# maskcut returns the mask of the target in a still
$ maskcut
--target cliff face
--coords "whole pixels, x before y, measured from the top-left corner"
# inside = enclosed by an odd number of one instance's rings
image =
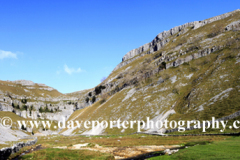
[[[63,116],[71,120],[88,121],[97,120],[141,120],[146,120],[147,117],[154,121],[160,120],[163,121],[167,118],[170,120],[209,120],[212,116],[219,118],[228,116],[240,110],[240,74],[239,70],[240,66],[240,55],[239,51],[240,43],[240,10],[231,12],[202,21],[196,21],[179,26],[163,32],[156,36],[153,41],[129,52],[124,56],[122,61],[103,82],[94,88],[88,90],[80,91],[64,95],[51,88],[41,84],[36,84],[32,82],[5,82],[1,81],[0,104],[0,110],[9,111],[13,111],[17,114],[23,117],[42,118],[57,120]],[[87,129],[83,127],[67,130],[66,128],[60,132],[66,134],[110,134],[129,133],[136,132],[136,128],[130,129],[117,128],[109,129],[98,128],[97,130]],[[154,128],[150,130],[144,129],[145,132],[164,132],[165,129],[160,130]],[[44,110],[40,112],[41,107]]]
[[[197,21],[172,28],[168,31],[163,32],[156,36],[153,41],[129,52],[123,57],[123,61],[115,68],[106,80],[83,95],[90,100],[95,96],[96,102],[85,108],[74,112],[68,120],[119,120],[146,120],[147,117],[154,121],[160,120],[163,121],[167,118],[170,120],[192,120],[196,119],[201,120],[209,120],[212,116],[219,118],[228,116],[240,110],[239,103],[240,89],[240,76],[239,72],[240,64],[240,55],[239,51],[240,43],[240,25],[239,21],[240,17],[240,10],[231,12],[202,21]],[[96,130],[87,129],[82,127],[71,130],[63,130],[62,133],[67,134],[110,134],[129,133],[136,132],[136,128],[132,129],[126,129],[114,127],[113,129],[107,129],[99,128]],[[145,132],[164,132],[164,129],[160,130],[155,128],[151,130],[146,129]],[[99,88],[102,88],[98,95]]]
[[[150,54],[155,52],[161,49],[166,43],[170,42],[170,41],[169,37],[175,35],[175,34],[180,35],[186,33],[189,29],[190,28],[196,29],[205,25],[216,21],[221,20],[227,17],[231,16],[235,13],[240,11],[240,9],[237,9],[237,10],[217,16],[201,21],[196,21],[184,24],[173,28],[167,31],[162,32],[157,35],[151,42],[130,51],[125,55],[124,55],[122,59],[122,63],[121,63],[115,67],[114,71],[122,67],[131,62],[131,61],[130,59],[138,55],[143,54]],[[233,24],[232,24],[228,26],[233,26]],[[129,60],[130,60],[129,62],[125,62]]]
[[[61,120],[63,116],[67,118],[76,110],[85,107],[85,104],[80,103],[76,97],[70,96],[65,95],[59,92],[55,89],[44,84],[38,84],[31,81],[23,80],[16,81],[0,81],[0,111],[6,111],[13,112],[21,117],[35,119],[41,118],[42,119],[57,120]]]

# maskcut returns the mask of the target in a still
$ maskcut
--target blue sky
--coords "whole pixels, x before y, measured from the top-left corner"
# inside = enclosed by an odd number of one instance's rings
[[[107,77],[118,63],[120,63],[123,56],[129,51],[151,41],[160,32],[185,23],[205,19],[238,9],[240,5],[240,1],[230,1],[225,2],[215,1],[184,1],[136,0],[110,0],[106,1],[92,0],[85,1],[81,0],[76,1],[70,0],[66,1],[56,0],[0,0],[0,7],[0,80],[17,80],[22,79],[31,80],[37,83],[43,83],[55,88],[63,93],[67,93],[85,89],[92,88],[99,84],[102,77]]]

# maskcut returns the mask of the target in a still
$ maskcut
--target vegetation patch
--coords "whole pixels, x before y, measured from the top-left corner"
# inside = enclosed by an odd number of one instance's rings
[[[233,137],[229,138],[224,139],[226,140],[218,141],[204,145],[195,145],[195,146],[184,149],[178,150],[180,151],[172,155],[167,155],[149,158],[151,160],[178,160],[182,159],[187,160],[200,159],[202,160],[209,159],[213,160],[218,159],[227,159],[236,160],[240,159],[239,151],[240,145],[240,137]]]
[[[99,160],[114,160],[114,157],[109,154],[86,150],[76,150],[60,149],[56,149],[48,148],[46,149],[41,150],[28,154],[27,154],[21,157],[22,160],[28,160],[33,159],[46,160],[44,159],[53,160],[57,159],[60,160],[67,160],[65,159],[72,160],[77,160],[75,159],[82,160],[90,160],[94,159]]]

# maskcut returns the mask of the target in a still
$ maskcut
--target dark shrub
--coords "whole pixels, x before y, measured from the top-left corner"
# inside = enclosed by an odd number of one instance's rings
[[[39,111],[40,113],[44,112],[43,108],[41,107],[40,106]]]
[[[92,96],[92,92],[89,92],[88,95],[89,96],[91,97]]]
[[[45,111],[46,112],[50,112],[50,111],[47,105],[46,104]]]
[[[27,102],[27,99],[23,99],[20,101],[24,104],[28,103]]]
[[[95,88],[95,94],[97,95],[101,93],[101,90],[105,89],[106,87],[101,85],[96,87]]]
[[[22,110],[27,110],[28,107],[25,105],[23,105],[22,108]]]
[[[101,90],[105,89],[107,87],[100,85]]]
[[[94,95],[92,98],[92,102],[93,104],[96,100],[96,97]]]
[[[88,97],[85,99],[86,103],[90,102],[89,101],[89,98]]]
[[[98,87],[99,86],[95,87],[95,94],[97,95],[101,93],[101,89],[100,86]]]

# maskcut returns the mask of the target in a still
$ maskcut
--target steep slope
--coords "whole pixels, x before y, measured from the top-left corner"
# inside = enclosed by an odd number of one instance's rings
[[[70,96],[65,95],[59,92],[55,89],[44,84],[40,84],[25,80],[19,80],[17,81],[0,81],[0,111],[8,111],[13,112],[22,117],[27,118],[35,119],[42,118],[40,119],[60,120],[63,115],[67,118],[77,109],[83,107],[78,102],[78,98]]]
[[[8,128],[2,127],[2,124],[0,124],[0,148],[4,147],[9,146],[12,144],[8,142],[14,141],[18,141],[23,138],[23,137],[28,136],[29,132],[28,134],[27,131],[19,130],[19,125],[18,127],[17,123],[13,123],[12,127],[10,128]],[[21,120],[27,120],[23,118],[18,116],[15,114],[10,112],[6,112],[0,111],[0,116],[1,118],[6,117],[8,117],[11,118],[14,122],[16,119]]]
[[[91,106],[75,111],[68,120],[96,120],[100,121],[105,120],[144,120],[148,117],[153,120],[163,120],[167,118],[170,120],[205,120],[209,119],[213,116],[220,118],[231,114],[240,110],[240,74],[239,70],[240,66],[240,53],[239,49],[240,29],[240,9],[232,12],[228,13],[202,21],[192,22],[161,33],[151,42],[128,53],[123,57],[123,61],[115,68],[108,78],[93,90],[83,96],[87,103],[94,102]],[[87,129],[83,127],[70,130],[63,130],[62,133],[71,134],[115,134],[137,132],[136,125],[134,125],[134,129],[126,129],[114,127],[114,129],[105,129],[99,128],[95,130]],[[147,131],[154,131],[161,132],[165,130],[152,129]]]

